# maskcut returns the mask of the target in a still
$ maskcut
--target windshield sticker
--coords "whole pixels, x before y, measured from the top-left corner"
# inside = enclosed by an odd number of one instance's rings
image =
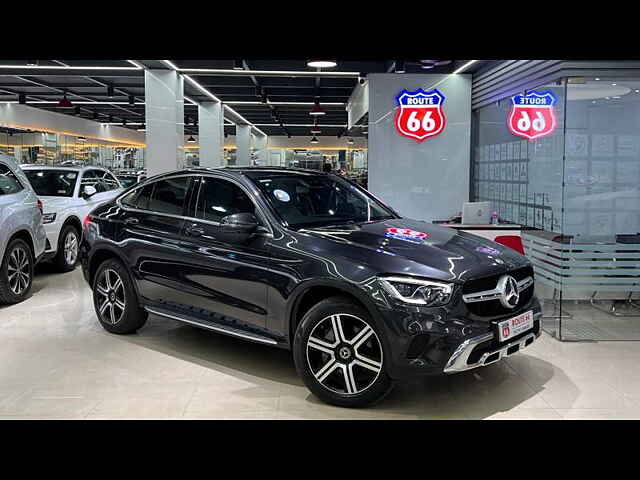
[[[290,197],[288,193],[283,190],[278,189],[273,191],[274,196],[280,201],[283,202],[288,202],[290,201]]]
[[[392,227],[385,229],[385,237],[392,238],[407,241],[415,243],[422,243],[422,241],[430,237],[426,232],[420,232],[410,229],[398,228]]]
[[[491,247],[485,246],[481,246],[476,248],[477,251],[483,253],[490,255],[499,255],[500,251]]]

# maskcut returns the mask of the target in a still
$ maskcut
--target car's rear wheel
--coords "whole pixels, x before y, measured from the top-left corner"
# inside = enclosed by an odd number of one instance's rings
[[[121,334],[134,333],[145,324],[148,314],[140,305],[130,276],[123,264],[115,259],[110,259],[103,262],[98,268],[93,281],[93,297],[96,314],[103,328],[112,333]]]
[[[66,225],[62,230],[58,242],[57,254],[54,259],[54,263],[59,271],[66,272],[73,270],[76,266],[78,261],[79,253],[80,235],[77,229],[71,225]]]
[[[20,302],[29,295],[32,285],[33,278],[34,260],[31,250],[25,241],[21,239],[15,239],[7,246],[0,270],[0,303],[7,304],[12,304]]]
[[[393,384],[385,369],[384,347],[377,327],[366,310],[346,297],[332,297],[317,304],[306,313],[297,330],[294,341],[294,358],[297,370],[308,388],[322,400],[330,404],[345,407],[362,407],[379,401],[391,391]]]

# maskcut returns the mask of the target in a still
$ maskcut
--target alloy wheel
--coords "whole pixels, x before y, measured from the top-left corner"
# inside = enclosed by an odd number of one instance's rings
[[[114,269],[105,269],[101,274],[96,286],[96,293],[101,296],[98,300],[98,312],[104,322],[114,325],[118,323],[122,318],[125,311],[126,305],[124,285],[120,276]]]
[[[79,251],[78,239],[76,235],[72,230],[65,236],[64,247],[64,256],[65,260],[68,265],[75,265],[76,261],[78,257],[78,249]]]
[[[314,327],[307,340],[306,351],[308,365],[317,381],[326,388],[336,393],[353,395],[362,393],[374,384],[382,371],[383,357],[383,350],[379,339],[372,327],[365,320],[350,314],[334,314],[323,319]]]
[[[25,249],[19,246],[14,248],[9,257],[7,266],[9,287],[15,295],[21,295],[28,287],[30,283],[30,265],[29,256]]]

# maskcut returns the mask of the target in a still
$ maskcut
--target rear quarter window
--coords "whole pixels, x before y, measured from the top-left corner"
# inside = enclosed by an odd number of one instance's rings
[[[4,164],[0,163],[0,195],[8,195],[17,193],[23,190],[24,188],[16,176],[9,167]]]

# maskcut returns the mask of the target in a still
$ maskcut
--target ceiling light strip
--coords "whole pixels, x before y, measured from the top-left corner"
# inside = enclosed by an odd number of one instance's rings
[[[143,69],[145,68],[144,65],[140,64],[141,63],[134,61],[136,60],[128,60],[126,61],[135,66],[139,69]]]
[[[312,127],[316,126],[320,128],[324,127],[333,128],[344,128],[348,126],[345,124],[317,124],[319,125],[313,124],[296,124],[284,123],[283,126],[288,127]],[[254,125],[263,126],[267,126],[271,127],[280,126],[280,123],[258,123]]]
[[[280,106],[311,106],[315,104],[315,102],[287,102],[269,101],[265,104],[269,105]],[[226,104],[235,105],[264,105],[261,101],[227,101]],[[347,104],[343,102],[321,102],[321,106],[344,106]]]
[[[179,71],[179,68],[169,60],[161,60],[161,62],[168,66],[172,69],[178,71]]]
[[[182,75],[186,80],[203,93],[213,99],[214,101],[222,103],[222,101],[201,85],[195,80],[188,75],[184,74]],[[248,125],[250,126],[264,136],[268,136],[265,133],[243,117],[237,112],[233,109],[227,105],[223,103],[223,107],[239,118]],[[181,71],[177,66],[168,60],[160,60],[166,65],[175,70],[179,72]]]
[[[141,69],[138,67],[117,67],[95,66],[64,66],[58,65],[52,66],[18,65],[0,65],[0,69],[18,69],[41,70],[104,70],[127,71],[136,71]]]
[[[221,100],[206,89],[196,81],[188,75],[183,75],[184,78],[190,83],[204,94],[208,96],[215,101],[221,103]]]
[[[175,67],[180,72],[192,73],[200,75],[210,75],[247,76],[276,76],[299,77],[329,77],[352,78],[360,78],[360,72],[347,72],[333,71],[329,72],[317,71],[290,71],[268,70],[245,70],[223,69],[191,68],[186,68],[182,69]]]
[[[479,60],[470,60],[470,61],[466,63],[454,71],[453,74],[457,74],[462,72],[468,68],[471,65],[477,62]]]

